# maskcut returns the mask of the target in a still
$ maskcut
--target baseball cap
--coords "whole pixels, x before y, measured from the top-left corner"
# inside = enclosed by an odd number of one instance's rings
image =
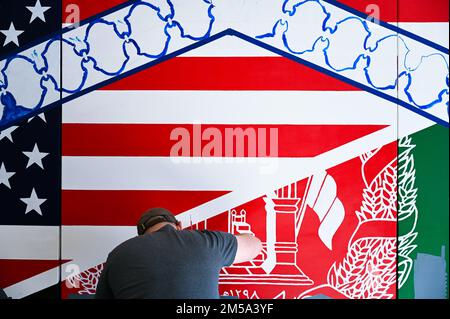
[[[147,229],[158,223],[163,222],[168,222],[176,224],[180,223],[175,217],[169,210],[162,208],[151,208],[143,213],[138,222],[137,227],[138,235],[143,235]]]

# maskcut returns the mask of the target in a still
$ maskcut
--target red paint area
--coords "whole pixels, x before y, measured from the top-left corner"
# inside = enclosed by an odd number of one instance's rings
[[[39,274],[59,266],[61,264],[67,262],[67,260],[43,260],[11,259],[0,259],[0,267],[1,271],[0,282],[0,288],[5,288]],[[58,280],[58,275],[54,275],[54,280],[55,284]]]
[[[390,22],[449,22],[449,0],[434,0],[426,2],[422,0],[339,0],[339,2],[359,11],[366,14],[373,14],[376,5],[380,13],[379,19],[383,21]]]
[[[229,192],[225,191],[143,191],[135,190],[131,191],[123,190],[116,191],[112,190],[105,191],[101,190],[91,190],[87,191],[79,190],[62,190],[62,223],[65,225],[95,225],[102,226],[106,225],[117,226],[135,226],[139,218],[144,211],[153,207],[163,207],[177,214],[222,196]]]
[[[75,12],[79,12],[80,16],[80,21],[101,13],[123,3],[127,2],[127,0],[63,0],[62,3],[63,7],[62,14],[63,23],[73,23],[73,21],[69,20]]]
[[[102,90],[302,90],[313,91],[317,90],[324,91],[354,91],[359,89],[325,74],[283,57],[179,57],[168,60],[132,75],[111,84],[102,88]]]
[[[221,153],[217,154],[208,152],[200,153],[211,140],[200,141],[201,137],[195,138],[192,125],[184,124],[63,124],[63,135],[62,156],[170,156],[172,147],[182,138],[176,136],[171,140],[171,132],[177,128],[184,128],[189,134],[188,142],[190,146],[189,156],[199,156],[208,157],[212,155],[217,157],[228,156],[225,152],[225,145],[227,137],[226,131],[241,129],[254,133],[253,145],[250,149],[255,149],[257,157],[304,157],[313,157],[386,127],[382,125],[247,125],[243,124],[237,125],[201,125],[201,133],[210,127],[219,132],[222,139],[217,142],[222,147],[216,147],[216,152],[221,149]],[[237,140],[233,137],[233,157],[256,157],[252,154],[249,155],[249,140],[245,136],[243,149],[237,150]],[[259,135],[265,136],[266,146],[258,153],[258,141]],[[278,144],[277,154],[271,153],[271,135]],[[201,146],[198,153],[194,153],[194,143]],[[278,139],[275,139],[277,133],[271,134],[272,129],[278,129]],[[183,154],[175,154],[179,157]]]

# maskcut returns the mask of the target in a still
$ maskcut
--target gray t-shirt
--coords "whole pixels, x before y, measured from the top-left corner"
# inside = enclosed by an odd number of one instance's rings
[[[132,298],[181,299],[214,299],[219,298],[218,287],[218,281],[220,269],[231,264],[234,260],[237,249],[237,240],[235,236],[224,232],[214,231],[176,230],[171,225],[166,225],[157,231],[130,239],[119,245],[109,254],[97,286],[96,298],[100,299],[111,298],[125,299]]]

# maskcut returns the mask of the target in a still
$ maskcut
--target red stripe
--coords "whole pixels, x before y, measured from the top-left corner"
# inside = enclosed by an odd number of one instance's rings
[[[104,90],[287,90],[354,91],[359,90],[351,85],[283,57],[180,57],[173,58],[123,79],[101,89]]]
[[[69,260],[28,260],[24,259],[18,260],[4,259],[0,259],[0,288],[5,288],[9,286],[54,268],[68,261]],[[56,284],[58,280],[58,277],[57,276],[53,277]]]
[[[449,0],[433,0],[429,1],[419,0],[399,0],[399,22],[449,22]]]
[[[449,22],[449,0],[433,0],[425,2],[422,0],[340,0],[338,1],[357,10],[368,14],[372,13],[371,6],[375,5],[379,7],[380,19],[389,22],[397,22],[397,6],[398,4],[399,22]],[[63,0],[63,22],[66,22],[67,17],[74,11],[70,5],[74,5],[78,6],[82,20],[94,15],[102,12],[127,1],[125,0]]]
[[[367,14],[374,15],[376,10],[378,11],[380,20],[388,22],[401,22],[449,22],[449,0],[433,0],[429,1],[417,0],[337,0],[341,3]]]
[[[194,139],[193,126],[186,124],[63,124],[63,135],[62,156],[170,156],[171,149],[179,140],[170,140],[170,133],[176,128],[185,128],[189,133],[190,153],[184,156],[200,156],[200,154],[194,154],[193,149]],[[386,127],[382,125],[241,125],[220,125],[202,125],[197,131],[203,132],[206,128],[214,128],[221,133],[222,154],[212,154],[216,156],[231,156],[225,153],[226,128],[234,129],[239,128],[255,132],[256,144],[259,137],[258,129],[264,129],[263,134],[266,138],[266,154],[257,154],[257,158],[275,154],[270,152],[270,136],[274,134],[269,129],[278,128],[278,157],[312,157]],[[246,143],[244,157],[248,157],[248,147]],[[201,142],[202,149],[210,140]],[[234,150],[233,156],[240,156]],[[234,145],[238,144],[233,140]]]
[[[121,4],[128,1],[126,0],[62,0],[63,7],[62,14],[63,23],[71,23],[75,22],[71,19],[76,12],[79,12],[80,17],[78,19],[83,20],[97,14]]]
[[[222,196],[228,193],[228,191],[141,191],[129,191],[121,190],[115,191],[91,190],[87,191],[81,190],[62,190],[62,224],[67,225],[91,225],[134,226],[143,212],[149,208],[154,207],[163,207],[177,214]]]

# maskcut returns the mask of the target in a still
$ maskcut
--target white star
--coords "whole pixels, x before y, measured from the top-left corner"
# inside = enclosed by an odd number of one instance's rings
[[[35,211],[40,215],[42,216],[40,205],[41,205],[48,199],[42,199],[38,198],[34,188],[33,187],[31,194],[32,195],[28,198],[20,198],[22,202],[26,203],[27,205],[25,214],[26,214],[34,210]]]
[[[4,46],[5,46],[11,42],[13,42],[17,45],[15,46],[19,46],[19,43],[18,36],[24,32],[23,30],[16,30],[14,25],[12,21],[8,30],[0,30],[0,32],[4,34],[6,37],[5,41],[3,45]]]
[[[40,119],[46,123],[46,120],[45,113],[41,113],[36,116],[32,117],[28,119],[28,123],[35,119],[37,117],[42,118]]]
[[[44,168],[42,163],[42,159],[48,155],[49,153],[40,152],[36,143],[34,146],[33,150],[30,152],[23,152],[29,159],[26,168],[27,168],[34,164],[36,164],[42,168],[43,170]]]
[[[11,189],[10,183],[9,182],[9,178],[10,178],[16,173],[14,172],[7,172],[5,166],[3,162],[0,167],[0,185],[3,184],[7,187]]]
[[[11,134],[14,131],[19,127],[17,126],[12,126],[2,131],[0,131],[0,141],[4,139],[5,137],[8,138],[12,143],[13,141]]]
[[[45,7],[47,6],[42,7],[40,1],[41,0],[37,0],[35,5],[34,7],[30,6],[25,7],[32,12],[32,17],[31,15],[30,23],[31,23],[36,19],[34,18],[39,18],[41,21],[46,22],[44,13],[52,7]]]

